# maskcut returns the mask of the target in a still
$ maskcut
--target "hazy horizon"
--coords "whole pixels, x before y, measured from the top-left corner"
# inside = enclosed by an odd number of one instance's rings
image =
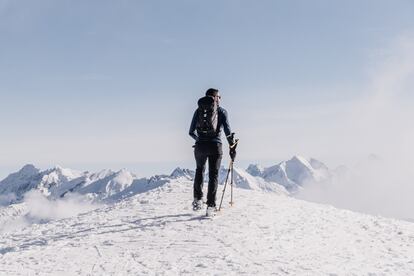
[[[125,166],[138,174],[148,175],[169,170],[177,166],[193,167],[192,139],[188,135],[189,124],[198,100],[210,86],[218,88],[222,96],[222,106],[228,111],[232,128],[240,139],[238,158],[239,166],[243,167],[250,163],[269,165],[297,154],[321,160],[332,168],[342,164],[350,165],[371,154],[376,154],[385,159],[410,164],[414,156],[414,130],[408,120],[413,117],[414,33],[413,2],[409,1],[291,1],[287,2],[271,1],[252,2],[235,0],[200,2],[182,0],[171,3],[152,1],[57,1],[0,0],[0,115],[1,135],[0,176],[4,176],[27,163],[46,168],[56,164],[77,169],[109,168],[117,169]]]

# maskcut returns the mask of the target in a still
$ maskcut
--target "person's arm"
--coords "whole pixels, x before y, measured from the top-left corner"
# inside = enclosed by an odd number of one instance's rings
[[[198,141],[198,137],[196,133],[196,129],[197,115],[197,111],[198,111],[197,109],[194,113],[190,127],[189,134],[196,142]]]
[[[227,111],[224,109],[222,109],[223,117],[223,126],[224,132],[229,143],[229,145],[232,145],[234,142],[232,138],[231,128],[229,122]]]
[[[231,128],[230,126],[227,112],[223,108],[223,126],[226,137],[229,144],[229,154],[233,162],[235,160],[236,156],[236,143],[234,139],[234,133],[231,132]]]

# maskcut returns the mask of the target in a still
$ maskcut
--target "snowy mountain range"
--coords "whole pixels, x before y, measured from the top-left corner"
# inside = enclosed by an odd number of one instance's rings
[[[152,189],[164,184],[170,179],[181,177],[190,177],[185,170],[176,169],[171,176],[156,176],[149,178],[138,178],[132,173],[124,169],[119,171],[105,170],[95,173],[85,172],[81,172],[69,169],[64,169],[58,166],[54,168],[43,171],[41,171],[32,165],[26,165],[19,171],[10,175],[0,183],[0,193],[3,197],[3,203],[7,197],[15,202],[21,200],[28,191],[36,190],[45,196],[52,199],[62,198],[72,193],[85,195],[93,201],[112,201],[117,200]]]
[[[72,193],[85,195],[93,201],[115,201],[159,187],[169,181],[182,178],[192,180],[195,174],[193,170],[177,168],[169,175],[159,175],[148,178],[140,178],[125,169],[119,171],[105,170],[96,173],[75,171],[57,166],[47,170],[41,171],[32,165],[25,165],[20,171],[11,174],[0,182],[0,202],[4,205],[21,200],[28,191],[36,190],[49,198],[62,198]],[[292,159],[264,169],[258,165],[250,165],[246,171],[240,168],[234,168],[234,185],[240,188],[273,192],[281,194],[288,194],[299,189],[309,182],[318,182],[329,181],[331,173],[323,163],[314,159],[307,159],[296,155]],[[224,183],[227,173],[227,168],[221,167],[219,175],[219,183]],[[206,172],[206,181],[208,181],[208,173]]]

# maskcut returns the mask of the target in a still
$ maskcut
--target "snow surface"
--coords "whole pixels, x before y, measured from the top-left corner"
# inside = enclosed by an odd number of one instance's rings
[[[202,219],[202,212],[191,211],[192,191],[192,181],[184,177],[176,177],[153,189],[72,217],[33,224],[7,233],[0,233],[0,275],[238,275],[414,275],[414,224],[401,221],[340,210],[332,207],[298,200],[281,194],[236,188],[234,192],[235,204],[231,209],[227,204],[229,194],[226,194],[224,210],[213,220]],[[9,210],[9,216],[18,215],[19,211],[16,207],[13,212]]]

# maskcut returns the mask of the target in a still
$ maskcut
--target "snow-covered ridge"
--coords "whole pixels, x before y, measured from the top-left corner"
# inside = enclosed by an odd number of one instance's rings
[[[53,199],[63,198],[73,193],[84,195],[94,201],[113,201],[140,193],[164,184],[170,179],[182,177],[189,178],[188,172],[184,171],[186,174],[180,175],[176,172],[170,176],[157,176],[149,178],[139,178],[124,168],[118,171],[105,170],[95,173],[85,172],[81,172],[57,166],[54,168],[43,171],[37,169],[31,165],[26,165],[19,171],[10,175],[0,183],[0,194],[2,201],[2,205],[7,205],[10,203],[21,201],[25,194],[33,190],[38,191],[46,197]]]
[[[114,171],[106,169],[95,173],[78,171],[57,166],[53,168],[42,171],[31,165],[25,165],[20,171],[11,174],[0,183],[0,204],[4,205],[21,200],[26,193],[32,190],[37,190],[45,196],[52,199],[65,197],[72,193],[84,195],[94,201],[114,201],[153,189],[173,180],[179,179],[194,180],[195,171],[178,167],[169,175],[158,175],[148,178],[139,178],[134,174],[125,169]],[[235,186],[240,188],[287,194],[298,189],[308,181],[317,182],[328,180],[331,174],[326,166],[321,162],[314,159],[307,159],[295,155],[292,159],[264,169],[258,165],[250,165],[247,170],[235,167],[233,177]],[[219,174],[219,183],[224,184],[227,173],[227,168],[222,167]],[[205,181],[208,181],[208,174],[206,169]]]

